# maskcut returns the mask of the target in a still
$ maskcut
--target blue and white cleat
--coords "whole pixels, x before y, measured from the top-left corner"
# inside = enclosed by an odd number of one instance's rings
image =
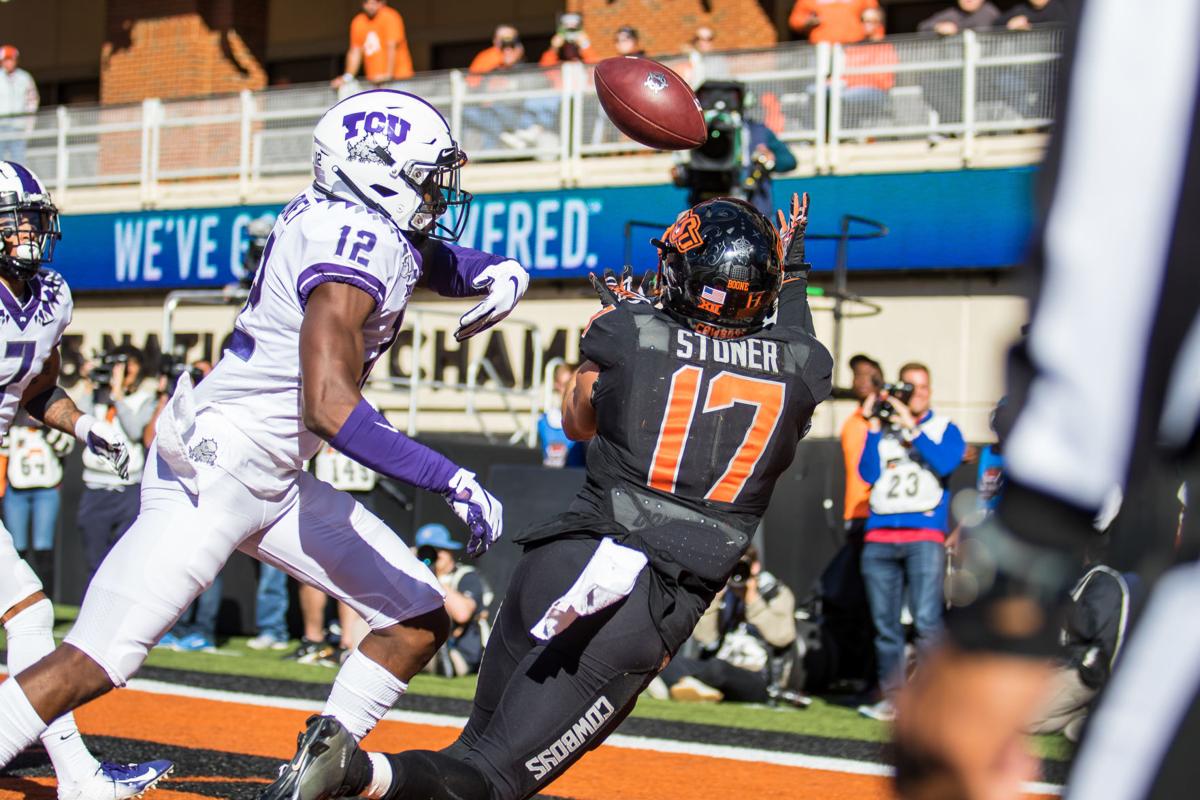
[[[173,762],[165,760],[157,760],[143,763],[123,765],[103,762],[95,773],[88,779],[72,786],[59,786],[58,800],[123,800],[140,797],[168,775],[174,768]]]

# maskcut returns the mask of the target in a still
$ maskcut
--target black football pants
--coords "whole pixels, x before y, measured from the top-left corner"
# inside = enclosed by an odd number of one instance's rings
[[[662,666],[667,652],[649,607],[650,571],[644,569],[629,597],[604,611],[579,619],[548,643],[537,642],[528,632],[556,599],[568,590],[598,546],[597,540],[555,540],[531,550],[519,562],[484,654],[472,714],[458,741],[441,753],[410,752],[392,758],[398,778],[412,788],[388,797],[440,800],[517,800],[529,797],[558,776],[587,751],[603,741],[631,711],[637,697]]]

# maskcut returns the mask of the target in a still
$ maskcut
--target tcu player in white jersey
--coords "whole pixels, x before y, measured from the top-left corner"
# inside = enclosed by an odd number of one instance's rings
[[[374,364],[396,338],[412,289],[421,279],[445,296],[487,295],[460,319],[459,340],[476,334],[508,315],[527,287],[528,275],[517,262],[447,243],[461,231],[471,197],[457,187],[465,159],[441,114],[423,99],[401,91],[373,90],[346,99],[326,112],[314,131],[314,183],[287,205],[274,227],[228,351],[195,391],[186,375],[158,420],[156,442],[147,458],[139,517],[100,565],[63,647],[0,687],[0,767],[42,732],[44,722],[126,682],[190,602],[210,584],[234,550],[241,550],[350,605],[372,629],[338,672],[325,708],[359,739],[368,733],[448,636],[449,623],[439,582],[392,530],[353,499],[301,469],[325,441],[379,473],[443,495],[470,529],[469,551],[480,554],[501,534],[501,506],[467,471],[399,432],[363,398],[360,389]],[[452,206],[459,212],[452,227],[441,218]]]
[[[121,474],[127,470],[128,455],[118,433],[109,425],[81,412],[57,384],[60,362],[58,344],[72,317],[72,296],[61,275],[43,266],[51,261],[60,234],[58,213],[42,183],[31,171],[16,162],[0,162],[0,346],[0,436],[8,431],[19,407],[51,428],[74,435]],[[72,714],[53,715],[41,736],[58,778],[58,797],[62,800],[113,800],[142,794],[171,770],[169,761],[122,765],[98,762],[81,741]],[[17,674],[53,650],[53,608],[38,577],[18,553],[8,532],[0,525],[0,618],[7,636],[7,664],[10,674]],[[8,728],[11,711],[7,703],[0,703],[0,724]]]

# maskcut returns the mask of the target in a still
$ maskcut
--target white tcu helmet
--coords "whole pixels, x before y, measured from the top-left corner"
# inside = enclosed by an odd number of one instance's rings
[[[375,89],[344,99],[325,113],[314,130],[314,162],[315,186],[335,196],[366,206],[390,219],[398,228],[449,241],[456,241],[464,228],[472,195],[459,189],[459,173],[467,158],[454,140],[445,119],[438,110],[417,95],[395,90]],[[445,223],[441,218],[453,209]]]
[[[0,161],[0,235],[4,241],[0,251],[0,273],[11,278],[25,280],[33,277],[43,265],[51,262],[56,243],[61,237],[58,212],[42,182],[31,170],[16,162]]]

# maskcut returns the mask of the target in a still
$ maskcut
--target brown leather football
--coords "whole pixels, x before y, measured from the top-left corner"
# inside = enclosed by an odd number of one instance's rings
[[[665,150],[683,150],[701,146],[707,140],[707,129],[700,105],[693,91],[681,77],[660,63],[645,58],[626,56],[605,59],[596,66],[594,76],[595,87],[601,106],[616,128],[632,139],[653,148]]]

